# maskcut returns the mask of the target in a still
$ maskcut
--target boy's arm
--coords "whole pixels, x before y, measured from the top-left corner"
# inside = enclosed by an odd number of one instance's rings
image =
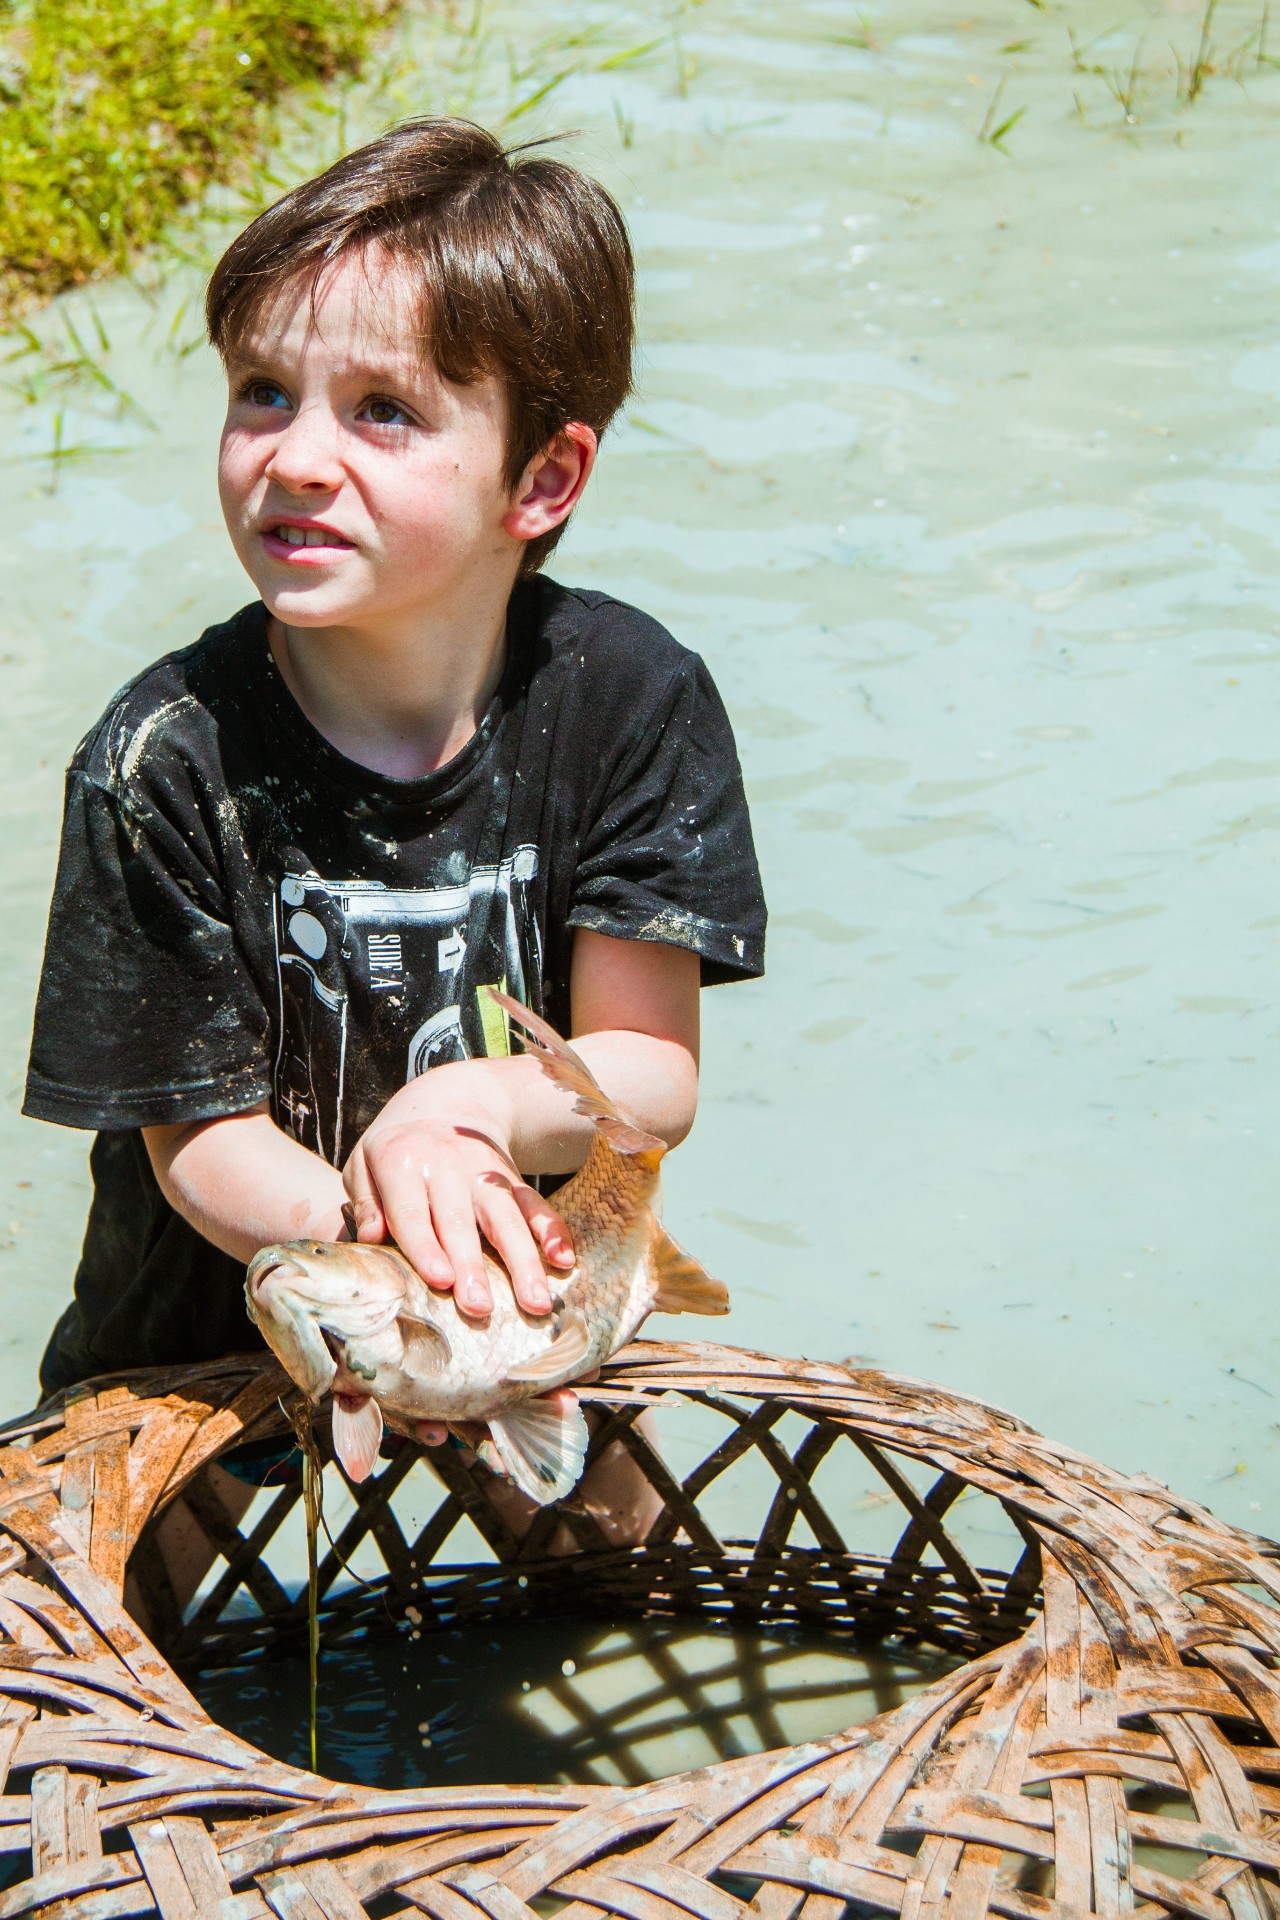
[[[397,1092],[360,1140],[344,1172],[361,1240],[395,1239],[431,1286],[455,1288],[459,1305],[472,1314],[487,1312],[490,1296],[481,1253],[481,1233],[496,1248],[512,1277],[517,1298],[528,1311],[546,1312],[552,1304],[542,1265],[571,1266],[575,1254],[560,1216],[518,1174],[572,1172],[586,1156],[594,1130],[529,1056],[438,1066]],[[680,947],[617,939],[581,929],[575,934],[571,979],[573,1043],[604,1088],[642,1127],[675,1144],[689,1132],[697,1105],[700,957]]]
[[[247,1263],[262,1246],[299,1238],[337,1239],[343,1232],[342,1206],[346,1199],[341,1173],[277,1128],[264,1104],[241,1114],[183,1124],[144,1128],[144,1137],[158,1182],[169,1204],[213,1244]]]
[[[355,1148],[343,1175],[276,1128],[264,1106],[243,1114],[144,1131],[159,1183],[171,1205],[215,1245],[246,1262],[264,1244],[301,1237],[337,1238],[342,1231],[342,1204],[351,1197],[362,1241],[395,1239],[433,1287],[457,1289],[459,1304],[472,1313],[487,1311],[489,1292],[481,1251],[481,1232],[503,1258],[526,1310],[544,1312],[552,1305],[542,1262],[568,1267],[574,1258],[567,1229],[552,1205],[521,1179],[521,1173],[570,1172],[584,1160],[593,1130],[527,1056],[435,1067],[395,1094]],[[674,1144],[688,1132],[697,1103],[699,959],[683,949],[579,931],[575,937],[571,983],[574,1043],[606,1090],[644,1126]]]

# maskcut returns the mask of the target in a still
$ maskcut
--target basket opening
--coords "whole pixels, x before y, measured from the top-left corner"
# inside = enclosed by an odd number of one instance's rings
[[[847,1729],[893,1707],[967,1658],[1016,1637],[1038,1603],[1038,1554],[993,1498],[807,1410],[694,1395],[662,1406],[658,1428],[631,1425],[642,1407],[610,1407],[599,1444],[626,1445],[663,1500],[644,1548],[613,1545],[574,1495],[517,1537],[488,1470],[444,1448],[430,1455],[394,1440],[370,1481],[354,1488],[330,1461],[324,1472],[325,1531],[320,1538],[322,1770],[369,1784],[635,1783]],[[285,1463],[271,1484],[220,1508],[232,1483],[218,1473],[195,1480],[143,1534],[130,1566],[144,1624],[217,1721],[278,1758],[307,1765],[309,1748],[305,1523],[299,1472]],[[175,1515],[204,1536],[213,1560],[191,1599],[166,1591],[162,1532]]]
[[[328,1777],[382,1786],[461,1786],[509,1782],[635,1785],[674,1773],[841,1731],[892,1707],[960,1664],[960,1655],[900,1642],[858,1643],[852,1635],[740,1624],[699,1616],[605,1620],[581,1612],[542,1619],[510,1618],[434,1630],[403,1622],[393,1630],[322,1634],[318,1694],[319,1764]],[[308,1663],[304,1646],[201,1670],[191,1683],[217,1722],[283,1761],[306,1766],[309,1746]]]

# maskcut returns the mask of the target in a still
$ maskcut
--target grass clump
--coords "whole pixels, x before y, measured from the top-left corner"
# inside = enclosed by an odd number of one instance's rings
[[[1244,89],[1252,78],[1276,71],[1280,63],[1270,50],[1271,0],[1265,0],[1249,14],[1237,7],[1231,9],[1236,21],[1236,36],[1229,45],[1222,39],[1224,0],[1198,0],[1199,14],[1194,40],[1185,52],[1171,42],[1166,59],[1159,56],[1148,66],[1144,56],[1156,15],[1149,11],[1133,44],[1130,57],[1113,66],[1098,58],[1095,49],[1114,40],[1114,31],[1101,33],[1081,44],[1071,27],[1067,27],[1073,64],[1078,74],[1100,78],[1120,109],[1127,127],[1140,121],[1140,97],[1150,98],[1158,83],[1172,81],[1171,104],[1188,109],[1206,92],[1210,78],[1226,77]],[[1085,102],[1076,94],[1077,113],[1085,117]]]
[[[196,203],[210,184],[234,177],[260,154],[269,131],[269,109],[288,88],[356,71],[399,0],[0,0],[0,323],[30,303],[127,267],[140,250],[157,241],[178,212]]]

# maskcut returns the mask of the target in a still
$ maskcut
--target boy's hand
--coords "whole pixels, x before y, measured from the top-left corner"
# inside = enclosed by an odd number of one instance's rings
[[[575,1257],[568,1228],[552,1206],[521,1177],[506,1143],[501,1113],[482,1097],[462,1098],[469,1088],[458,1078],[477,1062],[454,1068],[436,1068],[396,1093],[357,1144],[343,1172],[358,1240],[365,1242],[395,1241],[426,1282],[436,1290],[454,1290],[458,1306],[469,1315],[484,1316],[493,1306],[481,1243],[482,1234],[508,1270],[518,1304],[529,1313],[547,1313],[553,1304],[543,1261],[563,1271],[572,1267]]]

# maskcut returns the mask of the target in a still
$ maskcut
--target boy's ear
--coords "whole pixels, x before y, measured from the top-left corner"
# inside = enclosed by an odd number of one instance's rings
[[[523,541],[539,538],[561,524],[576,505],[594,465],[598,447],[597,434],[582,422],[571,422],[530,461],[512,493],[511,504],[501,523],[505,532]]]

